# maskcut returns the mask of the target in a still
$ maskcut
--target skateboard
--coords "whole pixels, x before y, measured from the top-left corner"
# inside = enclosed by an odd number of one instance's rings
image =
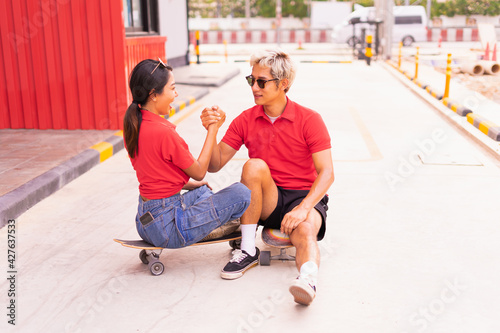
[[[155,246],[143,240],[128,240],[114,239],[114,241],[126,247],[140,249],[139,257],[142,263],[148,265],[151,274],[158,276],[164,272],[164,265],[159,259],[162,252],[165,248]],[[241,244],[241,232],[237,231],[219,238],[201,241],[191,245],[191,246],[195,246],[219,243],[228,241],[233,250],[235,249],[239,249]]]
[[[273,229],[264,227],[261,234],[262,240],[266,245],[280,249],[280,255],[271,256],[271,251],[261,251],[260,258],[260,265],[267,266],[271,265],[271,260],[294,261],[295,257],[287,254],[286,249],[293,246],[288,235],[281,233],[279,229]]]

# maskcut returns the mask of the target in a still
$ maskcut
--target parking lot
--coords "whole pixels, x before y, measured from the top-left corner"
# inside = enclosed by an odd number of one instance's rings
[[[293,54],[299,66],[296,80],[289,93],[291,99],[320,113],[330,131],[336,180],[329,191],[330,203],[326,238],[320,243],[321,261],[317,299],[308,307],[296,305],[288,292],[288,283],[297,276],[294,262],[273,262],[271,266],[257,266],[235,281],[222,280],[218,274],[232,253],[227,243],[164,251],[162,258],[166,272],[153,277],[139,259],[139,251],[119,246],[112,238],[138,239],[133,220],[137,207],[138,183],[125,151],[120,151],[41,202],[15,220],[18,261],[17,297],[18,316],[15,328],[2,321],[2,331],[23,332],[41,331],[46,332],[274,332],[494,332],[499,330],[498,311],[500,268],[495,264],[500,254],[498,219],[500,213],[497,191],[500,185],[500,161],[492,148],[499,143],[488,141],[490,147],[474,137],[483,135],[472,126],[462,126],[413,90],[400,75],[382,61],[373,62],[371,66],[351,58],[350,50],[329,45],[305,45],[302,51],[295,45],[282,45]],[[232,66],[240,73],[219,88],[209,87],[209,93],[170,119],[196,156],[201,149],[205,134],[199,118],[202,107],[218,104],[229,117],[218,135],[223,134],[232,119],[254,103],[251,92],[243,77],[251,71],[247,61],[251,52],[264,45],[230,46],[227,61],[223,46],[204,45],[202,60],[215,62],[191,65],[193,75],[203,76],[204,68],[211,66]],[[206,176],[215,191],[238,180],[247,153],[243,148],[222,171]],[[2,295],[6,298],[9,280],[1,283]],[[437,52],[435,43],[427,43],[428,54]],[[0,229],[0,239],[7,239],[8,228]],[[0,250],[7,254],[7,242],[1,242]],[[257,247],[267,249],[257,234]],[[404,49],[409,58],[412,49]],[[435,58],[440,61],[444,51]]]

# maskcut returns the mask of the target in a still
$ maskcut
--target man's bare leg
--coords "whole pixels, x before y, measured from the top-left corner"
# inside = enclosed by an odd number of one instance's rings
[[[246,270],[254,266],[258,263],[259,251],[255,246],[255,237],[257,226],[259,219],[267,219],[274,210],[277,204],[278,198],[278,190],[271,176],[269,168],[263,160],[259,159],[249,159],[243,167],[241,182],[251,190],[251,198],[250,205],[240,219],[242,236],[241,247],[241,252],[236,251],[233,257],[223,269],[220,276],[225,279],[235,279],[241,277]]]
[[[296,266],[299,271],[299,278],[291,283],[290,290],[296,302],[301,304],[308,305],[312,302],[315,296],[318,270],[320,262],[320,253],[317,241],[317,235],[321,227],[322,222],[322,218],[320,214],[317,210],[313,209],[308,215],[307,220],[299,224],[293,231],[290,236],[291,242],[296,248]]]
[[[321,227],[322,221],[321,214],[314,208],[309,214],[307,220],[299,224],[296,229],[294,229],[290,236],[291,243],[296,247],[296,266],[299,271],[303,264],[308,261],[312,261],[316,263],[319,268],[320,261],[320,253],[317,241],[317,235]]]
[[[264,220],[267,219],[276,207],[278,200],[278,189],[272,177],[268,166],[262,159],[250,159],[244,164],[242,172],[241,183],[247,186],[251,191],[251,201],[249,206],[240,219],[242,224],[257,224],[260,219]]]

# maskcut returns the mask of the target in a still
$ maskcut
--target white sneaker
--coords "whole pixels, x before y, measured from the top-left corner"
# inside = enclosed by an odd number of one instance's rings
[[[314,299],[316,295],[316,287],[309,282],[307,278],[306,278],[300,276],[296,278],[298,279],[293,280],[289,288],[290,293],[294,296],[294,301],[300,304],[305,305],[310,305]]]

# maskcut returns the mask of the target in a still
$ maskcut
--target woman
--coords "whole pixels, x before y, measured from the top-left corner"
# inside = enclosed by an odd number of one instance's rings
[[[124,118],[124,140],[127,151],[137,175],[140,193],[136,225],[138,232],[142,239],[158,247],[173,248],[188,246],[201,240],[213,230],[231,220],[239,218],[250,204],[250,191],[242,183],[236,183],[214,194],[203,180],[207,171],[218,130],[225,120],[225,113],[216,107],[210,108],[216,112],[207,130],[207,137],[197,160],[192,156],[185,141],[175,132],[175,126],[162,117],[170,112],[171,104],[177,96],[172,68],[159,61],[147,59],[139,63],[132,71],[129,86],[134,100],[128,108]],[[182,188],[189,191],[181,194]]]

